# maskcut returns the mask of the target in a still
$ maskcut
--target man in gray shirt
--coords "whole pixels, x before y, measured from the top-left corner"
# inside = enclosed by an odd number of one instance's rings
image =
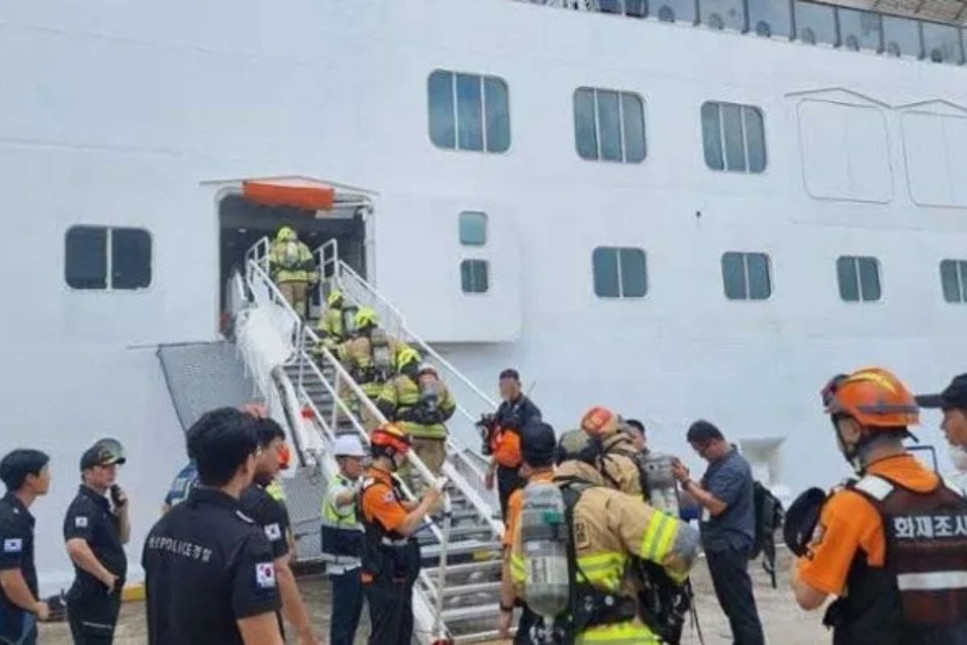
[[[752,583],[748,571],[748,562],[755,535],[755,512],[753,494],[753,480],[749,464],[724,437],[718,428],[709,422],[700,420],[692,424],[686,437],[693,448],[709,465],[699,484],[690,478],[688,469],[677,459],[672,470],[684,490],[691,495],[703,508],[701,527],[701,535],[713,584],[719,603],[729,620],[735,645],[764,645],[764,637],[752,590]]]

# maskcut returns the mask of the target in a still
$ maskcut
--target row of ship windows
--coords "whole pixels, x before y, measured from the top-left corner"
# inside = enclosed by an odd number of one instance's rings
[[[647,294],[648,280],[646,256],[643,249],[630,247],[600,247],[593,250],[592,261],[595,294],[602,298],[642,298]],[[752,252],[725,252],[721,259],[721,265],[724,293],[729,300],[768,300],[773,292],[771,262],[768,254]],[[840,298],[846,302],[875,302],[881,300],[882,292],[880,265],[877,258],[862,256],[841,256],[835,261]],[[945,259],[939,265],[942,291],[945,302],[967,304],[967,260]]]
[[[967,31],[948,24],[911,19],[802,0],[595,0],[599,12],[643,18],[653,16],[663,22],[680,22],[706,26],[718,30],[731,30],[766,37],[781,37],[811,45],[824,44],[853,51],[868,51],[898,57],[903,56],[930,60],[934,62],[960,65],[964,63],[967,46]],[[949,3],[950,21],[959,21],[962,3]],[[547,0],[524,0],[543,3]]]
[[[648,276],[646,255],[644,249],[631,247],[599,247],[592,252],[592,269],[595,295],[602,298],[643,298],[648,292]],[[729,300],[767,300],[772,294],[771,265],[769,255],[762,253],[726,252],[721,259],[724,293]],[[837,259],[836,267],[840,296],[845,302],[875,302],[881,300],[882,292],[879,261],[875,257],[857,256],[843,256]],[[944,300],[951,303],[967,303],[967,260],[943,260],[939,265]],[[477,248],[487,244],[487,217],[485,213],[473,211],[460,212],[458,223],[460,244]],[[486,293],[489,289],[489,264],[485,259],[474,258],[461,261],[461,285],[464,293]]]
[[[511,134],[507,83],[496,77],[437,70],[428,79],[429,131],[432,142],[440,148],[497,153],[504,153],[510,148]],[[647,146],[643,98],[637,93],[597,88],[577,88],[573,97],[574,131],[577,155],[586,160],[639,163],[646,158]],[[763,112],[758,107],[710,101],[703,104],[700,111],[705,161],[709,169],[735,172],[762,173],[767,165]]]
[[[71,288],[89,290],[135,290],[150,286],[152,245],[150,234],[144,229],[77,226],[68,230],[65,239],[65,280]],[[648,292],[647,258],[644,249],[631,247],[597,247],[592,254],[594,292],[600,298],[643,298]],[[770,257],[765,253],[726,252],[721,259],[724,293],[729,300],[766,300],[773,294]],[[874,302],[880,300],[882,293],[879,261],[873,257],[843,256],[837,259],[836,267],[841,299],[848,302]],[[940,264],[940,276],[944,299],[951,303],[967,303],[967,260],[945,259]],[[472,258],[461,261],[460,267],[462,292],[479,294],[489,292],[489,263],[486,259]],[[479,247],[487,244],[487,218],[484,213],[467,211],[459,215],[459,239],[464,246]]]
[[[597,247],[592,254],[592,270],[595,295],[601,298],[633,299],[646,297],[648,289],[648,276],[646,255],[643,249],[630,247]],[[770,257],[764,253],[726,252],[721,259],[724,294],[728,300],[769,300],[773,291]],[[882,291],[879,262],[875,257],[853,256],[841,256],[835,261],[840,298],[846,302],[876,302],[881,299]],[[943,297],[947,303],[967,304],[967,260],[946,259],[940,263],[940,274]],[[464,294],[482,294],[489,290],[489,263],[482,259],[466,259],[461,262],[461,284]]]

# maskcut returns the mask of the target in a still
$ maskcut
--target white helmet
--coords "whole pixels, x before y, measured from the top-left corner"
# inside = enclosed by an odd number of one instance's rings
[[[342,434],[336,437],[333,450],[334,456],[339,457],[347,456],[361,458],[365,457],[366,453],[358,437],[352,434]]]
[[[438,376],[438,372],[435,366],[427,362],[424,362],[419,365],[418,372],[420,374],[427,373],[431,373]]]

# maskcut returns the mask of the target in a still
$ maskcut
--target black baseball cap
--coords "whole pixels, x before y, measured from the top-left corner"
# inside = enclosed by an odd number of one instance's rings
[[[932,408],[951,409],[955,408],[967,410],[967,374],[962,374],[957,376],[951,381],[950,385],[939,394],[919,395],[915,397],[919,406],[925,408]]]

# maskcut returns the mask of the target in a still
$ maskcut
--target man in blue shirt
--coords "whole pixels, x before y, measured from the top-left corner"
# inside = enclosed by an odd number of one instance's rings
[[[180,470],[173,481],[165,497],[162,509],[162,514],[167,513],[171,508],[187,499],[190,493],[198,483],[198,475],[197,466],[194,460],[192,460]]]
[[[718,428],[709,422],[700,420],[692,424],[686,437],[693,448],[709,465],[699,484],[691,479],[687,468],[677,459],[672,470],[684,490],[691,495],[703,509],[701,527],[702,541],[717,598],[730,623],[734,641],[738,645],[764,645],[764,637],[752,590],[752,583],[748,571],[748,562],[755,535],[755,512],[753,494],[753,480],[749,464],[724,437]]]

